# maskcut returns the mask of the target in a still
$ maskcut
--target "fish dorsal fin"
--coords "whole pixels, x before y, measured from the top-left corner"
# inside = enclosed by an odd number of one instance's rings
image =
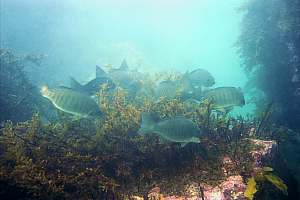
[[[99,77],[106,77],[107,75],[107,74],[100,66],[96,65],[96,78]]]
[[[186,146],[189,142],[184,142],[180,143],[180,145],[182,148]]]
[[[83,87],[79,82],[72,77],[70,77],[70,85],[71,89],[79,91],[81,91]]]
[[[123,59],[123,60],[120,66],[119,70],[128,71],[129,67],[128,67],[126,59]]]
[[[203,70],[200,68],[196,68],[198,69],[195,69],[188,73],[191,74],[192,74],[198,71],[199,70]]]

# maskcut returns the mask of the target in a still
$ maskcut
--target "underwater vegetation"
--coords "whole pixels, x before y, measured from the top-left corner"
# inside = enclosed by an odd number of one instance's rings
[[[241,8],[241,12],[244,14],[241,32],[237,46],[239,49],[239,53],[244,63],[243,67],[248,74],[249,80],[248,86],[250,91],[257,94],[257,90],[262,91],[261,95],[256,100],[257,110],[266,105],[271,103],[275,113],[271,116],[276,124],[280,124],[294,130],[299,133],[300,125],[300,56],[300,17],[299,13],[300,9],[300,4],[298,0],[272,0],[264,1],[254,0],[248,2]],[[294,180],[291,185],[295,185],[295,189],[292,189],[294,198],[298,199],[300,195],[300,170],[299,166],[300,160],[299,154],[300,136],[288,130],[285,135],[285,139],[279,141],[279,150],[284,157],[285,167],[282,167],[286,177],[291,177],[290,180]]]
[[[0,56],[1,76],[0,89],[1,93],[0,97],[1,117],[1,121],[11,119],[15,121],[23,121],[30,118],[35,111],[35,107],[30,103],[36,100],[33,96],[34,91],[34,87],[25,77],[25,73],[23,69],[24,68],[22,58],[16,57],[13,53],[9,51],[4,49],[0,49]],[[18,110],[22,110],[25,112],[20,112],[18,116],[14,116]]]
[[[33,91],[18,110],[26,114],[25,118],[18,118],[17,114],[3,111],[0,136],[0,197],[6,198],[41,199],[130,199],[134,195],[146,197],[148,192],[154,187],[158,187],[166,194],[184,194],[186,184],[193,183],[216,186],[231,176],[242,175],[245,184],[248,178],[254,177],[255,183],[266,182],[257,180],[257,175],[253,176],[253,159],[251,151],[261,149],[260,145],[253,144],[252,139],[273,140],[280,142],[286,141],[287,128],[279,127],[272,123],[272,104],[268,105],[258,118],[231,117],[228,113],[233,105],[244,105],[244,97],[239,89],[231,87],[221,87],[201,92],[203,96],[210,96],[201,101],[194,99],[185,100],[180,93],[173,98],[164,96],[157,98],[149,98],[149,92],[153,95],[153,81],[145,79],[141,84],[145,87],[147,91],[132,94],[130,88],[123,88],[118,84],[112,90],[110,82],[105,82],[98,86],[98,91],[91,98],[88,93],[96,88],[82,85],[81,89],[89,91],[85,93],[64,86],[52,89],[42,88],[42,94],[35,85]],[[11,87],[19,87],[17,78],[13,79],[14,70],[24,73],[22,68],[18,68],[16,63],[6,61],[18,58],[6,50],[2,50],[1,67],[6,68],[4,77],[9,81],[0,87],[5,87],[7,83],[12,83]],[[181,76],[175,75],[165,75],[167,80],[178,80],[191,81],[193,86],[188,89],[196,89],[206,82],[197,82],[195,76],[196,71]],[[254,197],[274,192],[280,196],[281,192],[276,191],[276,187],[266,187],[264,183],[255,194],[252,190],[248,193]],[[284,187],[286,191],[285,183],[271,173],[262,175],[265,179],[270,181],[276,186]],[[147,128],[147,134],[141,134],[143,127],[143,119],[144,114],[152,116]],[[15,92],[17,97],[26,94],[25,90],[6,90],[2,91],[4,96],[9,96],[10,92]],[[124,62],[118,70],[118,75],[128,77]],[[101,111],[101,115],[97,117],[82,117],[82,115],[89,115],[91,110]],[[230,158],[230,169],[224,173],[224,158]],[[22,85],[29,87],[30,83],[26,78],[26,74],[21,75]],[[216,105],[222,108],[228,108],[228,112],[219,112]],[[50,113],[55,113],[54,121],[47,120]],[[97,80],[103,72],[96,67],[98,75],[93,81]],[[4,107],[11,104],[4,99],[1,103]],[[47,101],[42,95],[48,96],[51,101]],[[191,79],[186,79],[188,74],[193,75]],[[210,85],[214,82],[210,77]]]
[[[267,181],[268,181],[280,190],[286,195],[287,195],[287,189],[288,189],[284,182],[277,176],[272,173],[273,171],[273,169],[269,167],[264,167],[257,172],[254,177],[249,178],[247,182],[247,187],[245,193],[245,197],[246,197],[250,200],[254,199],[254,195],[259,189],[257,185],[257,182],[259,182],[262,184],[263,184]]]
[[[0,48],[0,91],[0,121],[10,120],[14,122],[23,121],[30,119],[35,112],[40,112],[50,120],[54,119],[56,117],[56,113],[53,109],[50,103],[48,102],[41,96],[38,88],[28,80],[25,68],[28,64],[28,62],[33,63],[36,65],[41,65],[42,59],[45,57],[42,55],[35,55],[29,54],[25,55],[17,56],[10,50]]]
[[[172,195],[187,196],[187,186],[195,186],[196,196],[204,200],[206,189],[227,185],[218,193],[231,199],[300,199],[300,133],[300,126],[300,0],[248,0],[241,9],[244,15],[241,28],[241,33],[237,45],[244,69],[249,77],[248,92],[235,87],[215,86],[218,81],[206,69],[198,68],[182,73],[166,73],[148,74],[129,68],[125,58],[119,67],[108,66],[96,66],[95,77],[85,82],[78,81],[81,77],[70,77],[70,84],[63,86],[52,85],[40,88],[28,78],[28,70],[29,66],[42,67],[45,56],[29,54],[20,56],[7,49],[0,49],[0,199],[135,199],[149,199],[149,193],[159,191],[159,199]],[[246,105],[244,92],[252,93],[257,108],[255,116],[233,117],[229,114],[234,107]],[[232,193],[237,184],[239,194]],[[86,41],[94,41],[90,38]]]
[[[249,89],[260,89],[264,94],[264,98],[266,102],[273,102],[277,110],[275,117],[276,121],[295,130],[300,129],[300,63],[300,17],[299,13],[300,9],[300,5],[298,0],[270,0],[266,1],[252,0],[246,2],[241,11],[244,15],[242,22],[241,34],[237,43],[238,51],[244,63],[243,66],[249,77]],[[264,101],[260,97],[256,102],[259,106]]]
[[[2,125],[0,139],[0,181],[5,186],[1,194],[5,197],[13,194],[8,191],[19,189],[25,198],[32,199],[130,199],[132,195],[144,196],[152,187],[159,186],[165,193],[174,194],[183,193],[185,184],[192,182],[203,184],[217,185],[231,175],[243,174],[245,180],[252,176],[253,160],[250,154],[251,150],[261,148],[250,142],[250,138],[274,139],[285,131],[273,126],[267,126],[265,114],[258,120],[228,117],[225,113],[213,113],[210,101],[205,101],[191,109],[187,104],[177,99],[162,99],[158,101],[147,101],[136,103],[128,99],[126,91],[118,87],[111,96],[107,86],[103,85],[97,94],[101,111],[104,113],[104,117],[94,120],[83,118],[74,121],[71,117],[63,117],[60,121],[52,123],[43,123],[39,114],[34,114],[29,121],[15,123],[8,121]],[[177,116],[181,116],[191,119],[201,130],[199,136],[200,143],[190,143],[183,147],[176,142],[164,141],[156,134],[138,134],[141,122],[141,116],[143,112],[154,113],[159,121]],[[231,170],[224,174],[222,161],[225,156],[233,160]],[[259,128],[264,134],[253,131]]]

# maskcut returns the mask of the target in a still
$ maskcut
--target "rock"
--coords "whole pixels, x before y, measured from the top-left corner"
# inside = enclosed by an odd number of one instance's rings
[[[277,147],[277,143],[274,141],[267,141],[255,139],[251,139],[250,141],[255,145],[262,147],[257,150],[254,150],[250,152],[252,156],[254,159],[254,167],[259,168],[263,167],[263,164],[265,160],[272,160],[272,159],[275,154]]]
[[[244,192],[246,189],[246,185],[241,175],[230,175],[227,179],[223,181],[218,185],[214,187],[210,185],[201,185],[201,189],[199,186],[199,183],[191,183],[186,186],[185,195],[183,196],[168,196],[162,194],[159,187],[156,187],[149,191],[148,196],[149,200],[247,200],[244,196]],[[260,147],[256,150],[250,152],[254,159],[253,168],[253,172],[260,169],[264,166],[264,159],[271,159],[275,155],[274,153],[277,147],[277,143],[274,141],[267,141],[254,139],[250,139],[252,143]],[[234,163],[229,156],[224,156],[223,161],[223,167],[224,175],[229,175],[231,170],[234,168]]]
[[[229,177],[219,185],[213,188],[209,186],[204,187],[204,200],[232,200],[236,199],[238,200],[242,200],[246,199],[243,195],[244,192],[246,188],[246,186],[243,182],[243,178],[242,177],[238,175],[239,176],[231,176]]]
[[[155,187],[149,191],[148,195],[148,199],[151,200],[159,200],[163,199],[163,197],[161,193],[160,194],[160,189],[159,187]]]

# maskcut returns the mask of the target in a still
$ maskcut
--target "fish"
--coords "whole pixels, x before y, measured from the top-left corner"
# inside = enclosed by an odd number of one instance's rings
[[[111,69],[109,73],[109,75],[113,80],[115,82],[120,86],[124,88],[125,88],[134,80],[131,75],[129,69],[129,68],[125,59],[124,59],[120,67],[115,69]]]
[[[168,119],[157,122],[154,119],[151,113],[142,113],[142,121],[141,126],[138,132],[140,134],[149,134],[153,133],[158,135],[162,138],[168,141],[173,142],[180,143],[182,147],[183,146],[184,146],[188,143],[192,142],[193,143],[200,143],[199,134],[201,133],[200,130],[197,125],[191,120],[182,116],[178,116]]]
[[[102,117],[103,115],[97,103],[89,96],[83,93],[78,92],[71,89],[59,87],[59,88],[50,89],[46,86],[41,87],[41,92],[42,96],[50,100],[54,106],[58,109],[62,111],[73,115],[78,118]]]
[[[204,94],[203,100],[208,100],[212,105],[212,109],[224,112],[227,112],[231,110],[235,106],[241,106],[245,105],[245,102],[244,95],[240,88],[230,87],[219,87],[206,91]]]
[[[164,97],[168,99],[172,99],[177,97],[183,101],[187,99],[192,98],[194,94],[194,91],[186,81],[181,79],[177,79],[179,80],[169,80],[161,81],[157,86],[154,91],[155,93],[155,97],[157,98]]]
[[[123,60],[120,66],[119,70],[128,71],[129,69],[126,59],[123,59]]]
[[[155,94],[156,98],[164,97],[168,99],[172,99],[176,97],[179,91],[178,92],[179,86],[178,81],[175,81],[167,80],[159,83],[155,89]]]
[[[96,65],[96,77],[109,77],[109,76],[100,66]]]
[[[182,101],[184,101],[191,98],[194,98],[195,94],[195,92],[199,89],[194,87],[193,86],[188,79],[184,78],[184,75],[181,79],[177,80],[178,83],[178,87],[177,92],[179,92],[179,96]],[[201,90],[201,87],[200,88]]]
[[[202,87],[202,86],[209,87],[213,86],[215,84],[215,80],[213,76],[206,70],[204,69],[198,68],[189,73],[187,72],[184,76],[184,78],[187,78],[192,86],[195,88]]]
[[[126,60],[124,59],[121,64],[119,68],[113,69],[111,69],[109,73],[109,77],[119,86],[128,91],[131,95],[135,96],[135,95],[142,87],[141,80],[138,80],[136,77],[141,73],[139,73],[136,71],[130,71],[128,66]]]
[[[87,83],[83,85],[78,82],[75,78],[71,77],[70,78],[70,88],[77,91],[84,93],[86,93],[89,95],[95,95],[99,90],[101,85],[106,84],[107,84],[108,89],[111,90],[115,88],[116,86],[112,79],[107,75],[105,71],[98,66],[96,66],[96,78],[95,78],[91,80]]]

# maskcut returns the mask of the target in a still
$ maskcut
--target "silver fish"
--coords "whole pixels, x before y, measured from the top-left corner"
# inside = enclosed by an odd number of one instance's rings
[[[202,86],[209,87],[213,86],[215,84],[215,80],[213,76],[206,70],[204,69],[199,68],[191,72],[186,74],[185,76],[190,82],[192,86],[197,88]]]
[[[184,100],[190,98],[194,95],[194,90],[191,86],[187,81],[183,79],[178,79],[180,80],[168,80],[160,82],[157,86],[154,91],[155,93],[155,98],[164,97],[168,99],[172,99],[178,97],[182,100]]]
[[[92,98],[85,94],[72,90],[73,89],[61,88],[49,89],[47,86],[43,86],[41,90],[42,95],[50,100],[56,108],[70,114],[75,115],[75,116],[80,118],[93,117],[101,117],[102,113],[99,108],[97,104]]]
[[[181,143],[181,147],[190,142],[198,143],[200,142],[199,138],[200,130],[196,124],[192,121],[189,119],[180,116],[169,119],[164,120],[159,122],[155,122],[150,113],[143,113],[142,116],[142,122],[141,127],[138,132],[141,134],[145,134],[154,133],[158,135],[164,139],[172,142],[176,142]]]
[[[179,86],[178,81],[175,81],[167,80],[159,83],[157,87],[155,89],[155,95],[157,98],[162,97],[164,97],[168,99],[171,99],[176,97],[179,91],[178,92],[179,88],[178,88]]]
[[[204,95],[204,98],[212,103],[212,109],[222,111],[227,111],[231,110],[234,106],[241,106],[245,105],[245,101],[243,93],[240,88],[230,87],[219,87],[207,91]]]

